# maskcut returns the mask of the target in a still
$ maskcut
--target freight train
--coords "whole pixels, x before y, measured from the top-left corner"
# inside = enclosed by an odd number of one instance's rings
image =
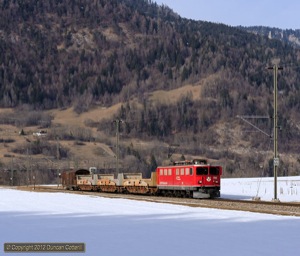
[[[141,173],[120,173],[116,175],[112,174],[105,174],[97,173],[97,169],[93,167],[86,169],[72,170],[63,172],[61,177],[64,188],[72,190],[91,191],[118,193],[154,195],[163,196],[188,197],[195,198],[213,198],[220,197],[221,178],[222,172],[222,166],[208,164],[206,160],[200,159],[195,159],[190,161],[183,161],[173,162],[172,165],[162,166],[157,167],[155,172],[151,172],[151,178],[143,178]]]

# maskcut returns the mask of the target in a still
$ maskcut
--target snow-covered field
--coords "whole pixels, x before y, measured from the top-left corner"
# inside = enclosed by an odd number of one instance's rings
[[[260,197],[261,200],[270,201],[274,198],[274,178],[249,178],[245,179],[222,179],[221,190],[221,196],[225,198],[250,200],[254,197]],[[277,186],[277,198],[283,202],[296,201],[300,202],[300,175],[295,177],[278,177]]]
[[[0,242],[2,247],[0,255],[4,254],[4,243],[37,242],[67,242],[83,242],[86,246],[86,253],[75,253],[75,255],[108,256],[126,255],[172,256],[181,255],[254,256],[266,256],[299,255],[299,240],[300,218],[279,216],[244,212],[196,208],[182,206],[117,199],[111,199],[92,196],[58,193],[47,193],[27,192],[4,188],[0,188]],[[257,185],[259,180],[259,196],[267,198],[273,198],[273,184],[267,180],[253,179],[229,179],[222,182],[222,194],[227,197],[248,199],[257,194]],[[292,181],[283,181],[282,185],[278,185],[279,192],[277,197],[290,201],[300,201],[297,189],[299,187],[300,177],[291,177]],[[24,253],[24,255],[74,255],[74,253]],[[19,255],[23,253],[7,253],[7,255]]]

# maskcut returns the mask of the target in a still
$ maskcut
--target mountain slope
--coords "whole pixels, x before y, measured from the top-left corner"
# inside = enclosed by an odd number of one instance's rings
[[[0,104],[4,107],[16,106],[23,103],[30,103],[42,108],[64,107],[77,104],[79,111],[84,111],[94,102],[111,103],[114,99],[114,95],[119,94],[124,101],[131,95],[155,89],[174,88],[188,82],[193,82],[224,69],[231,73],[242,73],[241,79],[255,85],[269,84],[270,78],[263,69],[270,64],[273,58],[280,58],[283,63],[297,63],[298,53],[278,42],[254,36],[231,27],[203,22],[197,22],[180,18],[166,7],[160,7],[150,1],[131,0],[111,1],[106,0],[90,1],[63,0],[54,2],[49,0],[43,1],[26,0],[17,2],[11,1],[3,1],[0,11],[1,19],[0,43],[1,49],[0,91],[1,99]],[[289,90],[299,76],[296,72],[290,71],[284,79]]]
[[[227,175],[233,175],[237,170],[252,175],[260,171],[261,162],[264,166],[264,175],[271,175],[272,140],[247,128],[236,116],[241,115],[257,115],[270,116],[269,120],[256,120],[255,124],[272,135],[273,97],[273,73],[265,68],[277,62],[285,68],[279,74],[279,124],[282,128],[279,151],[284,155],[285,162],[281,166],[282,170],[292,168],[297,171],[300,133],[298,121],[300,117],[299,65],[300,51],[278,40],[260,36],[233,27],[205,22],[183,19],[167,7],[143,0],[106,0],[84,1],[75,0],[13,1],[6,0],[0,4],[0,107],[14,107],[14,112],[1,115],[1,124],[14,125],[16,130],[23,128],[31,131],[42,126],[51,130],[48,143],[36,145],[36,154],[48,154],[53,158],[57,157],[57,137],[62,142],[61,157],[69,161],[83,157],[81,152],[89,152],[90,163],[102,154],[102,150],[76,150],[77,146],[85,147],[84,142],[90,145],[94,142],[104,143],[113,148],[116,132],[114,120],[121,119],[125,121],[120,129],[122,134],[121,155],[129,168],[134,165],[140,168],[148,168],[153,155],[160,164],[173,149],[173,145],[181,145],[176,150],[179,156],[206,156],[224,163]],[[15,146],[7,149],[2,155],[25,154],[32,151],[26,141],[23,148]],[[56,114],[40,114],[39,110],[48,110]],[[7,128],[3,128],[3,137]]]

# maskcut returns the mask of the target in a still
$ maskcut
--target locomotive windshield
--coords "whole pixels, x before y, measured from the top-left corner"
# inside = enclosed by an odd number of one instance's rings
[[[196,170],[196,175],[208,175],[208,167],[197,167]]]
[[[210,169],[210,175],[219,175],[220,171],[219,167],[217,167],[211,166]]]
[[[215,166],[210,166],[210,168],[206,167],[197,167],[196,170],[196,175],[209,175],[207,174],[214,175],[218,175],[220,174],[220,170],[219,167]]]

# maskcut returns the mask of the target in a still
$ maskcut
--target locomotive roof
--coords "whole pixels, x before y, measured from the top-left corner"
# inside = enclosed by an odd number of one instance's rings
[[[176,161],[171,164],[172,165],[206,165],[208,164],[206,159],[194,159],[192,160]]]
[[[160,168],[165,168],[175,166],[179,166],[196,165],[205,166],[220,167],[221,165],[210,164],[206,159],[192,159],[194,160],[190,160],[178,161],[172,162],[168,165],[157,166]]]

